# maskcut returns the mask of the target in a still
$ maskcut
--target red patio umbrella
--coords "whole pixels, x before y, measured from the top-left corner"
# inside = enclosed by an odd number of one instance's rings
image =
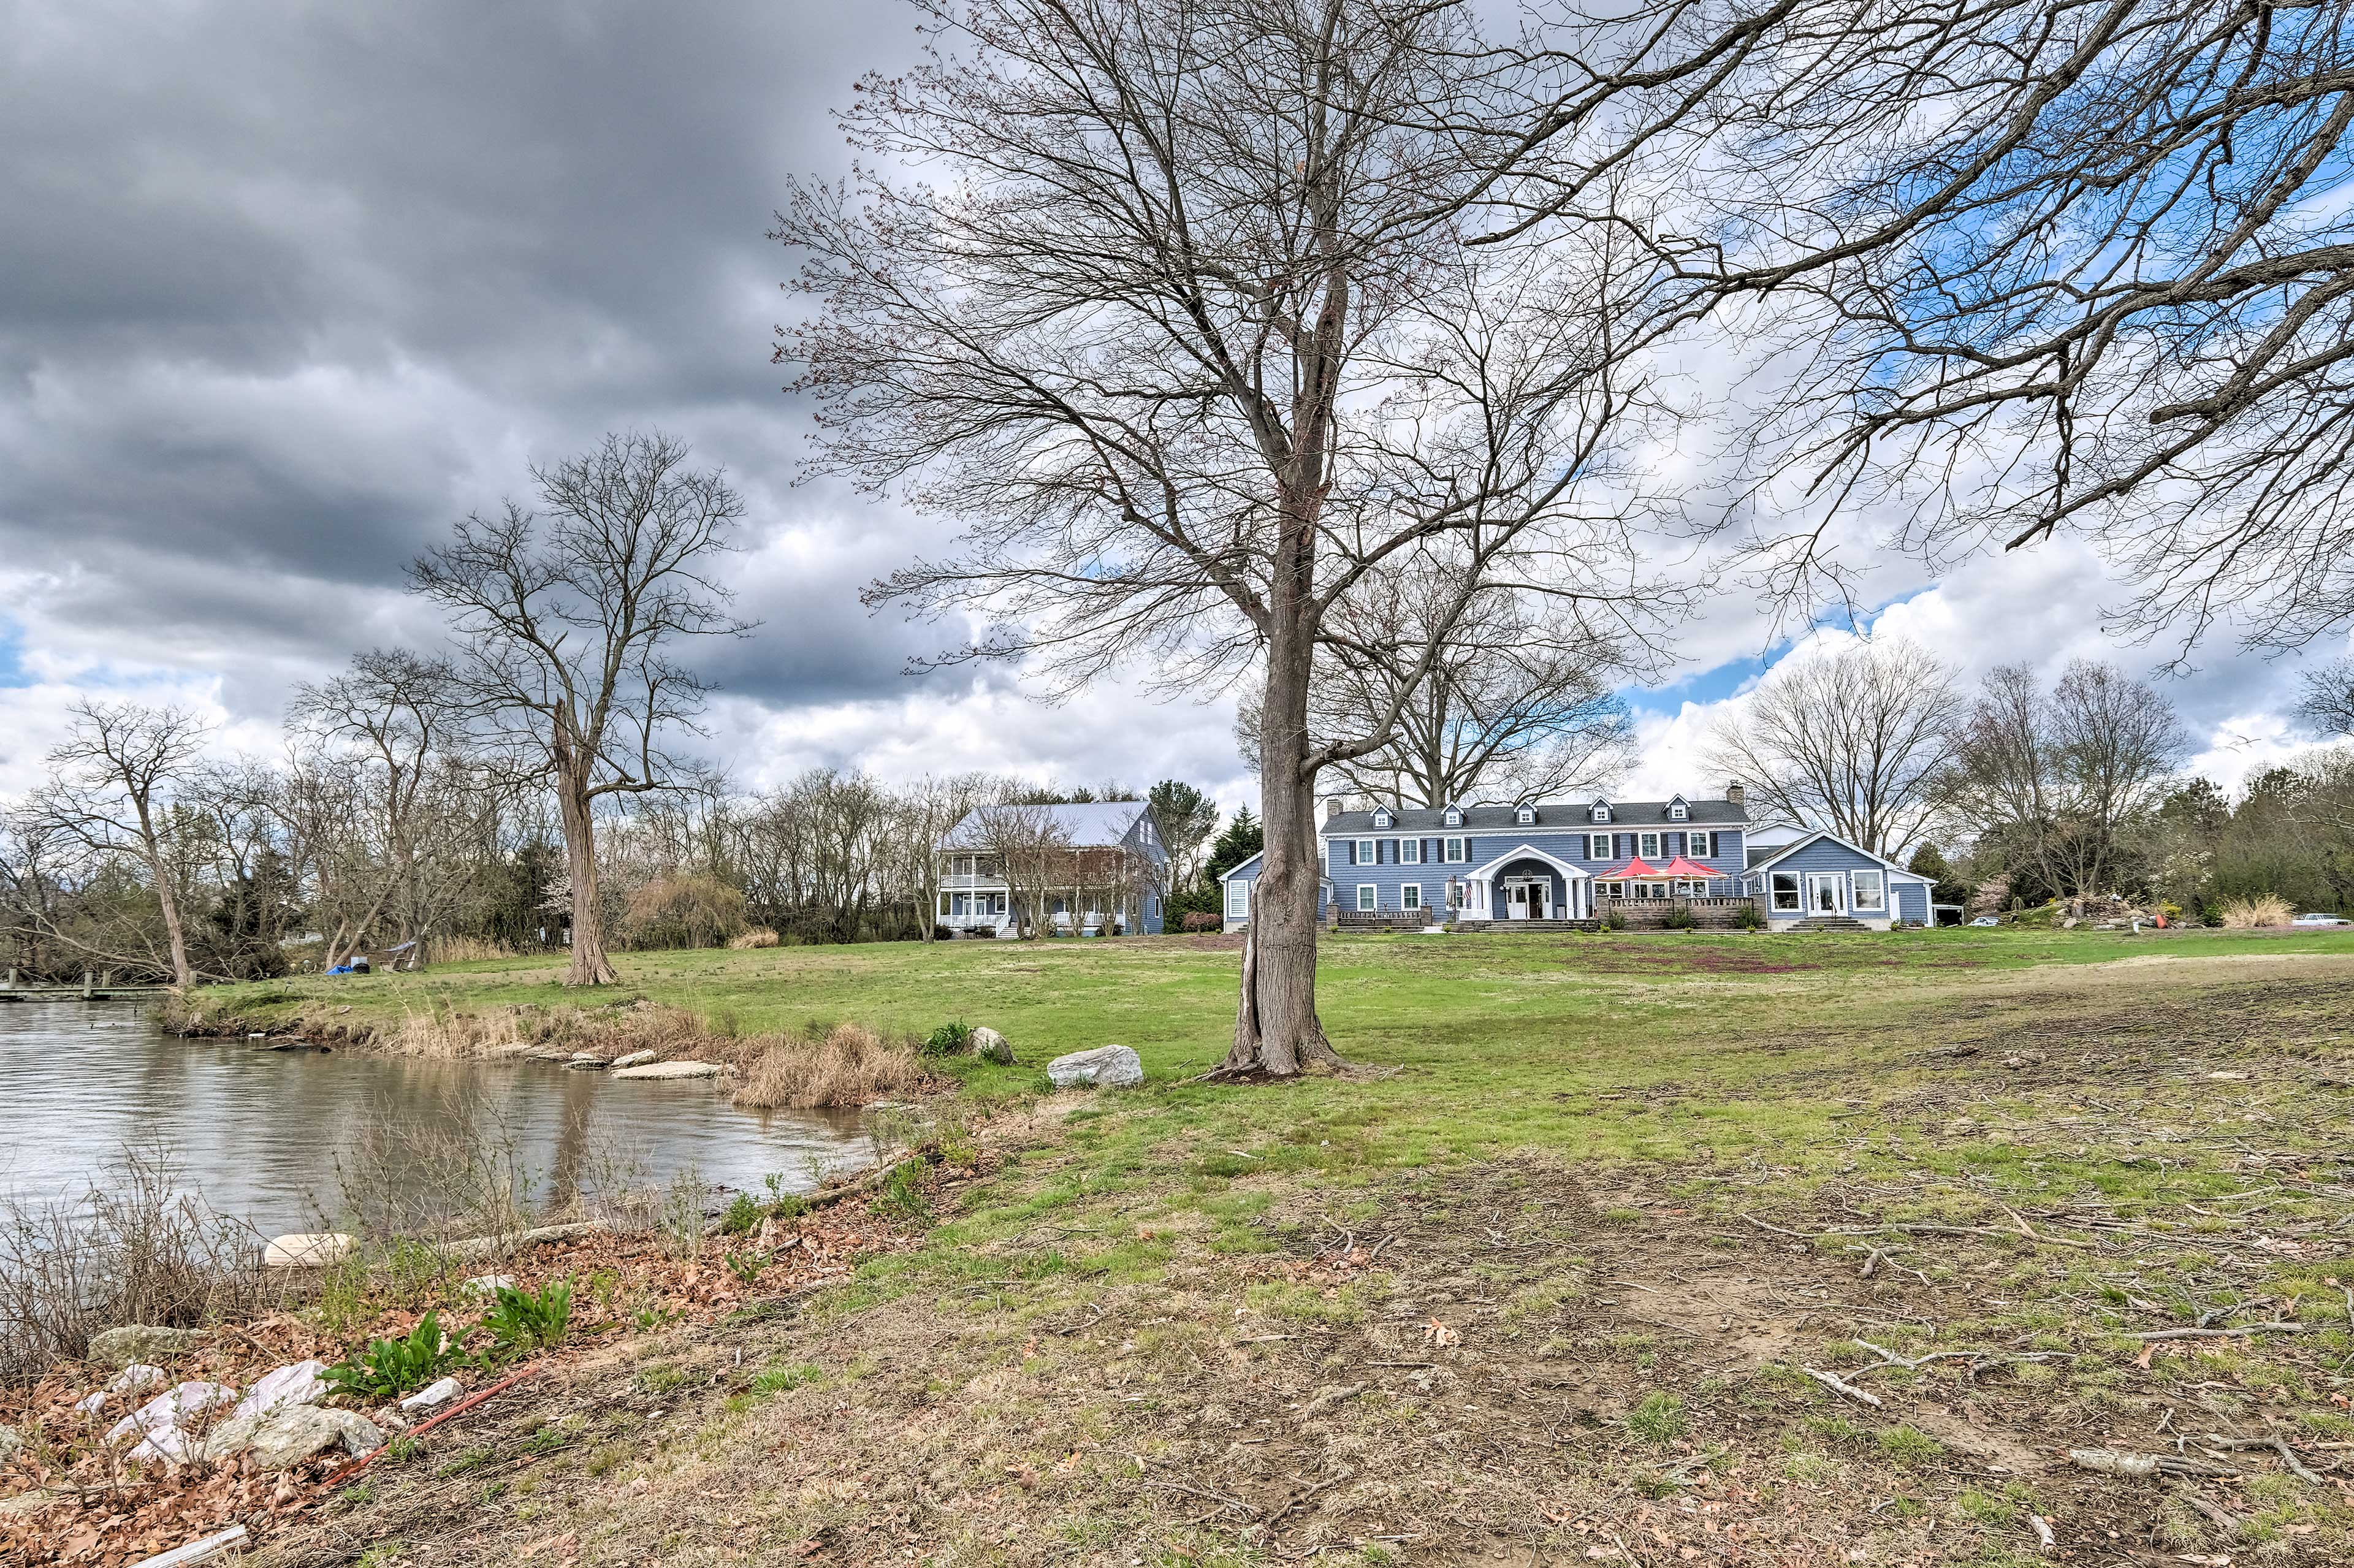
[[[1656,873],[1658,876],[1672,879],[1713,880],[1726,876],[1725,873],[1698,864],[1679,853],[1670,864]]]
[[[1594,880],[1602,882],[1659,878],[1667,874],[1653,868],[1638,856],[1618,867],[1592,874]]]

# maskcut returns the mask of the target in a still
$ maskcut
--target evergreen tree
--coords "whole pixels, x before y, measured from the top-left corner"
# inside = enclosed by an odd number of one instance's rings
[[[1248,805],[1241,807],[1213,846],[1208,863],[1208,878],[1214,881],[1264,849],[1264,830]]]

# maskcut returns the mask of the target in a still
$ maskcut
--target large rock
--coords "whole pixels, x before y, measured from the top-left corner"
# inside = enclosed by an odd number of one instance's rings
[[[971,1030],[968,1044],[972,1054],[981,1059],[1002,1065],[1012,1065],[1014,1060],[1010,1045],[1003,1035],[992,1028],[982,1026]]]
[[[640,1066],[655,1062],[658,1054],[654,1050],[648,1049],[629,1053],[614,1059],[610,1065],[613,1069],[627,1069]]]
[[[106,1435],[109,1443],[118,1443],[138,1433],[149,1436],[186,1426],[201,1414],[238,1400],[238,1391],[227,1385],[194,1379],[175,1386],[122,1419]]]
[[[261,1260],[264,1268],[316,1268],[329,1266],[343,1260],[359,1247],[357,1238],[343,1233],[298,1233],[278,1236],[266,1245]]]
[[[111,1367],[125,1368],[136,1363],[165,1361],[192,1349],[206,1337],[203,1331],[143,1325],[128,1325],[101,1331],[90,1339],[90,1359]]]
[[[608,1075],[619,1079],[651,1080],[694,1079],[716,1077],[723,1069],[716,1064],[690,1061],[667,1061],[613,1070]]]
[[[1103,1087],[1121,1087],[1140,1086],[1145,1078],[1138,1053],[1124,1045],[1113,1044],[1057,1057],[1048,1064],[1047,1073],[1055,1088],[1087,1086]]]
[[[263,1470],[282,1470],[339,1445],[353,1456],[364,1455],[382,1446],[385,1440],[380,1429],[355,1412],[319,1406],[297,1406],[283,1410],[263,1423],[251,1437],[250,1449],[255,1464]]]
[[[310,1360],[276,1369],[253,1383],[232,1413],[232,1418],[251,1416],[264,1419],[283,1408],[317,1404],[329,1393],[323,1375],[326,1369],[324,1362]]]
[[[22,1450],[24,1444],[22,1436],[14,1426],[0,1424],[0,1465],[6,1465]]]

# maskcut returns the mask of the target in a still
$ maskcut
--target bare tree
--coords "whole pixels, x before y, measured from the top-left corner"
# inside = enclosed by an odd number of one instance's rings
[[[2297,708],[2298,715],[2326,735],[2354,735],[2354,659],[2340,659],[2301,675],[2302,694]]]
[[[1613,647],[1556,622],[1541,599],[1496,591],[1473,602],[1426,669],[1417,654],[1431,640],[1422,629],[1422,604],[1447,586],[1424,580],[1383,584],[1352,609],[1350,640],[1356,657],[1326,656],[1310,704],[1310,732],[1318,739],[1377,732],[1385,715],[1395,714],[1386,742],[1373,751],[1336,763],[1333,769],[1352,791],[1430,808],[1543,799],[1604,786],[1622,769],[1631,733],[1627,709],[1611,687],[1628,670]],[[1245,702],[1237,726],[1246,757],[1256,766],[1257,705]]]
[[[1707,762],[1712,769],[1743,782],[1766,813],[1799,825],[1825,829],[1873,853],[1893,857],[1920,839],[1936,822],[1962,702],[1947,669],[1915,643],[1858,642],[1829,654],[1787,660],[1714,729]]]
[[[1692,221],[1653,228],[1704,310],[1802,359],[1787,404],[1784,454],[1826,500],[1903,506],[1909,543],[1935,558],[1990,540],[2014,548],[2069,529],[2082,531],[2138,586],[2114,623],[2195,641],[2226,614],[2259,646],[2292,647],[2354,619],[2354,213],[2341,198],[2354,102],[2354,9],[2344,0],[1985,0],[1967,5],[1893,0],[1878,5],[1730,4],[1723,29],[1701,23],[1715,7],[1663,4],[1639,8],[1669,37],[1724,41],[1702,91],[1691,49],[1664,47],[1658,82],[1643,89],[1659,150],[1674,143]],[[1822,560],[1829,535],[1816,528],[1786,544],[1794,584]]]
[[[419,968],[436,927],[480,865],[471,851],[503,803],[504,778],[483,758],[466,755],[469,715],[447,664],[404,650],[374,650],[355,656],[347,671],[323,683],[298,686],[288,708],[288,724],[330,748],[317,765],[296,768],[305,785],[294,797],[301,801],[336,800],[344,807],[334,840],[316,845],[323,867],[333,867],[343,892],[320,912],[335,922],[322,959],[328,967],[344,961],[364,946],[379,920],[389,916],[396,934],[408,945],[408,968]]]
[[[86,701],[74,704],[69,738],[48,756],[52,775],[28,801],[28,815],[46,833],[72,842],[91,855],[129,857],[138,864],[158,906],[174,985],[186,989],[196,984],[181,898],[188,867],[175,806],[176,791],[191,778],[209,729],[197,716],[182,709]]]
[[[665,733],[692,727],[708,693],[707,683],[673,657],[680,640],[748,630],[723,608],[733,596],[711,573],[717,556],[730,549],[744,504],[717,471],[686,469],[687,448],[661,435],[610,435],[595,451],[534,471],[546,515],[509,502],[498,517],[471,516],[457,525],[454,538],[411,565],[411,588],[448,609],[458,650],[451,669],[473,714],[504,738],[534,747],[555,789],[564,832],[572,908],[572,946],[567,985],[612,983],[598,895],[595,814],[600,798],[662,789],[680,765],[664,746]]]
[[[993,782],[983,774],[970,773],[949,776],[924,776],[899,792],[897,820],[889,840],[905,858],[898,874],[919,897],[923,941],[933,941],[938,926],[944,861],[939,852],[943,838],[980,803],[992,793]]]
[[[2122,842],[2132,827],[2155,816],[2188,747],[2186,736],[2169,704],[2147,683],[2131,680],[2111,664],[2072,661],[2049,694],[2041,691],[2031,667],[2016,663],[1991,671],[1961,733],[1952,793],[1987,840],[2025,858],[2045,885],[2073,899],[2113,893]]]
[[[1012,915],[1023,936],[1044,936],[1047,923],[1046,897],[1054,889],[1076,886],[1078,851],[1051,805],[1010,800],[979,807],[969,815],[957,836],[958,846],[971,850],[996,869],[1007,885]]]
[[[1320,651],[1352,656],[1343,608],[1372,573],[1418,556],[1454,590],[1430,606],[1424,646],[1398,661],[1411,692],[1482,589],[1504,580],[1549,596],[1617,637],[1664,606],[1637,585],[1631,532],[1658,510],[1622,459],[1659,400],[1621,351],[1622,315],[1657,268],[1601,226],[1548,242],[1466,249],[1468,215],[1528,132],[1511,62],[1484,49],[1462,8],[1386,0],[1246,0],[1209,8],[1181,0],[940,0],[921,9],[957,46],[913,73],[863,81],[845,128],[880,160],[853,189],[798,187],[776,235],[805,256],[800,284],[822,308],[779,349],[819,408],[823,471],[888,488],[965,526],[960,556],[898,572],[869,598],[983,615],[992,629],[953,657],[1030,656],[1066,686],[1143,658],[1172,688],[1251,675],[1259,689],[1261,794],[1267,844],[1226,1074],[1281,1077],[1339,1062],[1315,1011],[1318,877],[1312,807],[1319,773],[1382,747],[1397,715],[1385,710],[1364,733],[1314,740],[1309,713]],[[881,170],[923,164],[935,183],[898,184]]]

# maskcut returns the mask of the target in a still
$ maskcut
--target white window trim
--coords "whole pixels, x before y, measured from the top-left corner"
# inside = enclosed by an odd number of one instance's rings
[[[1532,825],[1536,820],[1536,814],[1533,809],[1529,807],[1516,808],[1515,820],[1518,825]]]
[[[1656,832],[1645,832],[1638,835],[1638,855],[1647,859],[1659,858],[1662,853],[1660,846],[1663,841],[1663,835]]]
[[[1802,881],[1798,873],[1776,871],[1768,874],[1768,893],[1770,908],[1778,912],[1805,912]],[[1779,885],[1786,877],[1789,883],[1788,895],[1791,902],[1787,905],[1780,902],[1783,891]]]
[[[1713,855],[1714,850],[1712,832],[1696,829],[1686,833],[1686,853],[1696,858],[1706,858]]]
[[[1225,902],[1225,914],[1228,918],[1246,918],[1248,915],[1252,884],[1236,879],[1228,883]]]
[[[1355,841],[1355,863],[1362,865],[1378,863],[1378,841],[1372,839],[1359,839]]]
[[[1889,906],[1889,885],[1885,873],[1875,868],[1865,868],[1850,871],[1850,906],[1856,913],[1886,914]],[[1872,879],[1877,884],[1878,891],[1872,903],[1865,904],[1861,892],[1862,879]]]
[[[1409,910],[1418,910],[1423,907],[1422,901],[1422,890],[1419,885],[1409,883],[1401,885],[1401,907]]]
[[[1417,838],[1403,838],[1398,841],[1398,864],[1421,864],[1421,841]]]
[[[1450,808],[1444,813],[1443,825],[1449,827],[1460,826],[1463,822],[1463,816],[1459,810]]]
[[[1670,820],[1681,821],[1687,820],[1688,812],[1684,805],[1678,803],[1671,805],[1669,813]]]
[[[1377,884],[1358,884],[1356,887],[1356,908],[1358,912],[1375,912],[1378,908],[1378,894]]]
[[[1461,837],[1450,837],[1445,840],[1442,850],[1445,863],[1466,863],[1469,858],[1468,840]]]
[[[1607,824],[1612,821],[1610,810],[1606,805],[1597,804],[1590,811],[1590,819],[1593,822]]]
[[[1608,833],[1588,834],[1587,858],[1606,862],[1612,858],[1615,845],[1615,835]]]

